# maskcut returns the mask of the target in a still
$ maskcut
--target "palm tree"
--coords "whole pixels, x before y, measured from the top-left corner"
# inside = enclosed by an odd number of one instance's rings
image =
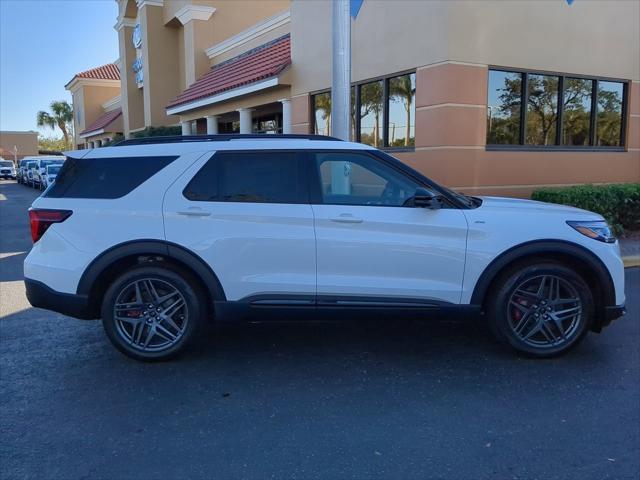
[[[51,112],[39,111],[37,114],[37,127],[43,127],[47,126],[54,130],[56,126],[62,131],[65,144],[69,149],[71,147],[70,140],[70,132],[72,128],[73,113],[72,108],[66,101],[54,101],[50,104]]]

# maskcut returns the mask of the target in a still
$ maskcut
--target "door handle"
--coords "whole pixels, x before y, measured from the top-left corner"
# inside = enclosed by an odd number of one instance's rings
[[[346,214],[341,214],[337,217],[330,218],[330,221],[338,223],[344,223],[351,224],[362,223],[363,219],[362,218],[354,217],[353,215],[344,213]]]
[[[212,212],[206,211],[205,211],[197,207],[193,207],[185,211],[178,211],[177,213],[178,215],[191,216],[210,216]]]

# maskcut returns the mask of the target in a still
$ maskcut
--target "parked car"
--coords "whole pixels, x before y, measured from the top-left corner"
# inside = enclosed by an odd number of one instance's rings
[[[26,165],[29,160],[27,159],[22,159],[18,161],[17,176],[17,182],[23,184],[21,183],[26,183]]]
[[[44,190],[46,181],[44,178],[46,174],[46,169],[48,165],[62,165],[64,161],[65,157],[63,156],[50,156],[38,158],[37,163],[36,169],[34,173],[34,182],[37,187]]]
[[[0,159],[0,178],[8,179],[9,178],[16,179],[17,176],[14,162],[9,160]]]
[[[41,176],[41,188],[45,189],[54,182],[62,166],[62,163],[55,163],[46,165],[44,175]]]
[[[487,320],[496,336],[519,351],[535,357],[549,357],[569,351],[590,331],[598,332],[625,311],[624,271],[617,242],[601,215],[570,207],[510,198],[474,197],[451,191],[374,147],[311,135],[222,135],[157,139],[131,139],[118,146],[73,152],[60,170],[56,182],[34,202],[29,212],[34,245],[24,263],[26,290],[31,305],[86,319],[101,318],[110,341],[123,353],[140,360],[164,360],[184,350],[205,321],[334,319],[338,316],[367,319],[381,316],[393,321],[401,316],[424,319],[453,315]]]
[[[35,176],[37,168],[37,161],[31,160],[27,162],[26,167],[26,184],[34,188],[35,188],[36,184],[35,180]]]

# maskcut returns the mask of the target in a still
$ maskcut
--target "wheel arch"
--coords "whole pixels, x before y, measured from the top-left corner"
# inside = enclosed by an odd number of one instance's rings
[[[598,257],[583,246],[566,241],[556,240],[538,240],[524,243],[513,247],[502,253],[487,266],[477,281],[472,294],[471,303],[484,306],[488,295],[494,283],[506,269],[511,268],[514,264],[521,263],[538,258],[555,260],[574,268],[581,274],[593,293],[597,311],[601,310],[607,305],[615,305],[615,291],[613,281],[609,272],[602,261]]]
[[[204,260],[193,252],[181,246],[166,241],[149,239],[126,242],[112,247],[98,255],[85,270],[79,282],[76,294],[87,295],[91,318],[99,318],[101,305],[104,294],[109,285],[123,270],[139,264],[167,264],[185,272],[192,277],[200,286],[207,296],[207,304],[211,313],[215,301],[226,301],[225,292],[216,274]]]

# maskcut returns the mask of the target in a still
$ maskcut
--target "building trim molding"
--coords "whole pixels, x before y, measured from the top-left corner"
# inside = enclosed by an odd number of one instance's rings
[[[114,87],[121,87],[121,80],[95,79],[85,78],[79,77],[81,78],[75,77],[75,78],[66,85],[65,84],[65,89],[73,93],[78,87],[83,86],[91,86]]]
[[[145,6],[160,6],[160,7],[164,6],[164,0],[136,0],[136,2],[138,9],[140,9]]]
[[[89,137],[99,135],[105,133],[105,132],[104,128],[100,128],[102,129],[95,130],[88,132],[84,132],[86,133],[79,134],[79,138],[85,139]]]
[[[445,145],[440,146],[425,146],[415,147],[415,151],[420,151],[441,150],[484,150],[486,146],[477,146],[471,145],[463,146]]]
[[[105,102],[101,105],[104,110],[107,111],[113,110],[116,107],[120,105],[121,101],[121,95],[117,95],[117,96]]]
[[[433,68],[449,64],[456,65],[475,67],[484,68],[488,68],[488,64],[483,64],[467,62],[458,61],[450,60],[445,60],[447,61],[442,61],[422,66],[417,68],[417,70],[422,70],[426,69]]]
[[[244,95],[269,88],[279,85],[279,79],[277,76],[271,78],[240,87],[218,94],[175,106],[166,108],[167,115],[174,115],[199,108]]]
[[[424,106],[416,107],[416,111],[428,110],[446,107],[457,108],[483,108],[483,109],[487,107],[487,105],[481,104],[471,104],[449,103],[443,103],[441,104],[437,104]]]
[[[261,36],[277,28],[287,24],[291,21],[290,11],[288,10],[271,17],[233,36],[206,49],[205,52],[210,59],[229,51]]]
[[[123,27],[127,27],[134,28],[136,23],[134,19],[126,17],[123,17],[118,19],[117,23],[114,25],[114,29],[117,31],[121,30]]]
[[[215,7],[203,5],[186,5],[180,9],[176,12],[175,16],[180,22],[183,25],[193,20],[201,20],[205,21],[210,19],[213,14],[215,13],[216,9]]]

